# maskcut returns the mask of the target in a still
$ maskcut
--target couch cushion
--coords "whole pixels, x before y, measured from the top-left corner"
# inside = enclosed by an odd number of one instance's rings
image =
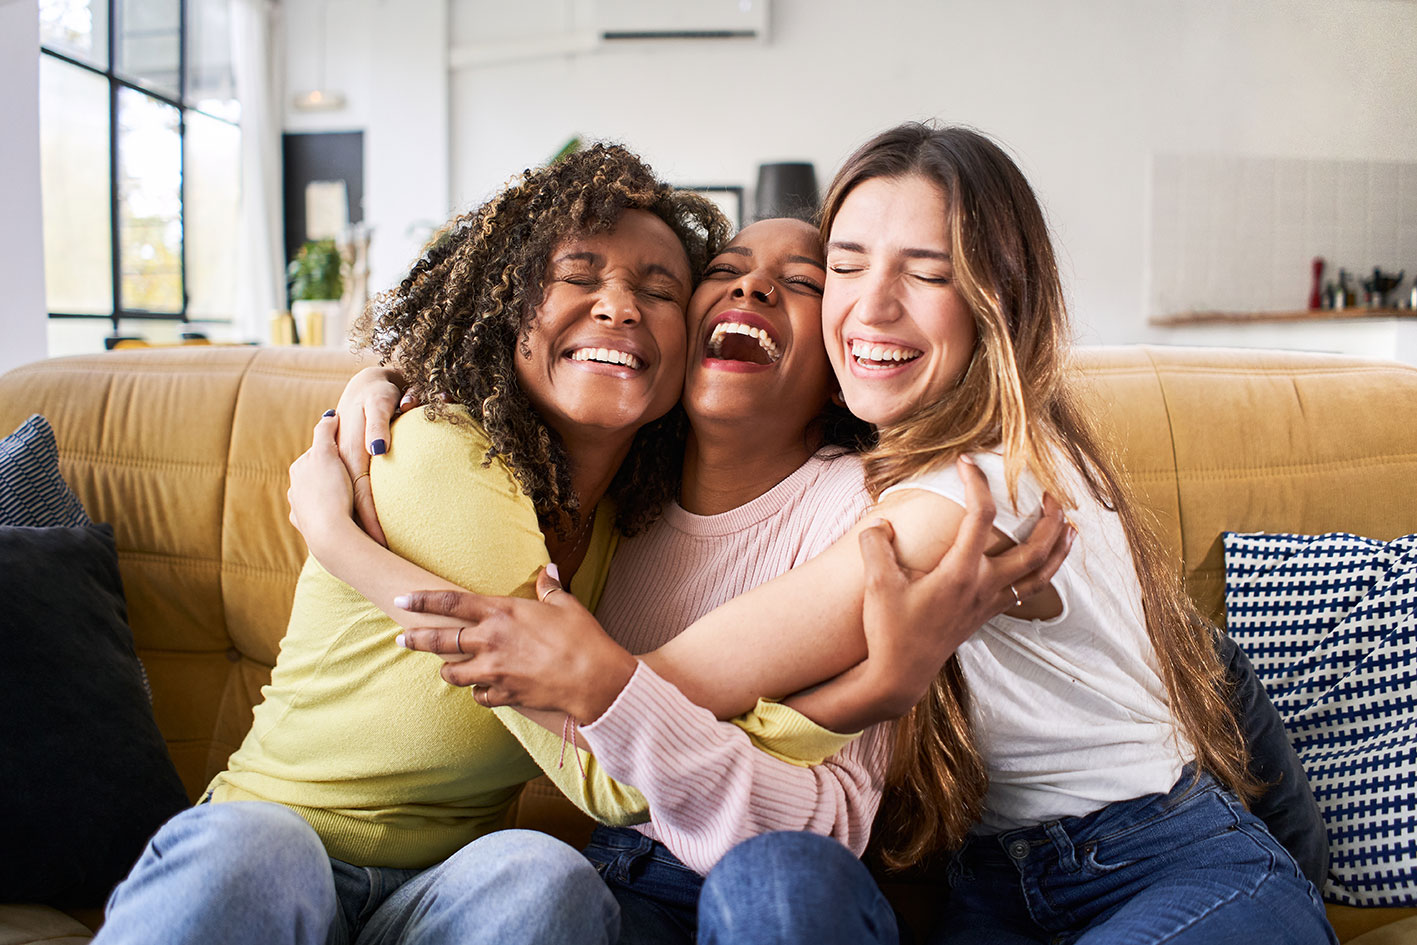
[[[124,876],[157,826],[188,803],[152,715],[129,630],[111,526],[92,525],[45,528],[0,526],[0,590],[7,610],[0,641],[0,742],[6,753],[0,776],[0,808],[7,853],[0,861],[0,885],[6,900],[76,907],[101,906],[112,886]]]
[[[8,904],[0,906],[0,945],[82,945],[92,940],[92,933],[88,928],[69,916],[45,906]]]
[[[67,526],[88,524],[90,520],[79,501],[59,473],[56,437],[44,416],[33,414],[0,443],[0,525],[38,526]]]
[[[1370,906],[1417,905],[1417,802],[1411,787],[1417,780],[1417,759],[1411,750],[1417,735],[1417,535],[1382,542],[1345,534],[1312,536],[1225,533],[1227,623],[1230,634],[1245,649],[1285,721],[1326,821],[1333,857],[1324,895],[1332,902]]]

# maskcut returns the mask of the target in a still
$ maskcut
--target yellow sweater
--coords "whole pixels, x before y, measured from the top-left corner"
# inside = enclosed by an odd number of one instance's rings
[[[288,805],[313,825],[331,856],[357,865],[420,868],[439,862],[473,839],[499,828],[521,785],[545,770],[575,804],[601,822],[624,825],[648,820],[647,805],[641,793],[608,777],[589,753],[562,749],[561,738],[505,707],[490,711],[475,703],[469,690],[447,686],[436,677],[438,657],[404,650],[392,643],[399,626],[379,609],[310,558],[302,569],[280,654],[244,742],[209,788],[213,801],[264,800]],[[489,440],[477,424],[427,420],[420,409],[398,419],[394,449],[373,462],[370,481],[390,550],[445,579],[479,593],[533,597],[536,571],[549,560],[533,507],[501,461],[482,467]],[[854,737],[832,734],[785,707],[761,702],[758,710],[735,720],[762,749],[795,764],[818,763]],[[591,610],[599,603],[616,537],[608,504],[597,519],[585,558],[569,589]]]
[[[213,800],[268,800],[291,806],[317,830],[331,856],[359,865],[418,868],[439,862],[468,842],[502,825],[502,817],[523,783],[541,771],[497,718],[474,701],[469,690],[448,686],[437,678],[438,657],[404,650],[395,645],[396,623],[310,558],[300,576],[288,629],[270,681],[245,741],[212,784]],[[535,573],[549,559],[533,507],[502,462],[482,467],[489,441],[476,424],[427,420],[420,409],[398,419],[393,450],[374,461],[370,479],[390,550],[459,585],[485,594],[533,596]],[[614,545],[613,515],[601,514],[571,589],[589,608],[596,605]]]

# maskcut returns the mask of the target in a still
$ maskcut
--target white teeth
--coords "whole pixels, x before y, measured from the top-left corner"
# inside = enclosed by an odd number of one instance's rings
[[[618,364],[637,370],[642,366],[641,360],[628,352],[600,347],[601,348],[583,348],[573,351],[570,356],[571,360],[578,361],[593,361],[603,363]]]
[[[874,362],[878,363],[893,362],[899,363],[909,361],[921,356],[922,352],[918,350],[879,344],[872,344],[855,339],[851,344],[851,356],[860,362]]]
[[[750,325],[734,322],[722,322],[715,326],[710,337],[708,345],[710,354],[718,356],[723,338],[729,334],[738,334],[753,338],[768,355],[771,361],[776,362],[781,356],[779,346],[766,331]]]

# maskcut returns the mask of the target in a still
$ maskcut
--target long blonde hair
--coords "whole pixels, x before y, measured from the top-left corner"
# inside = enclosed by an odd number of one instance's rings
[[[1071,332],[1048,228],[1034,192],[1017,166],[998,145],[973,129],[908,123],[879,134],[848,158],[828,190],[821,222],[824,241],[844,200],[856,186],[869,179],[919,177],[936,184],[945,199],[954,283],[973,315],[978,339],[970,364],[954,388],[879,431],[879,445],[865,457],[867,485],[874,494],[966,453],[1002,449],[1009,497],[1016,500],[1018,479],[1026,471],[1067,507],[1075,507],[1060,460],[1079,474],[1092,500],[1118,513],[1136,566],[1147,627],[1174,717],[1196,753],[1197,769],[1209,772],[1244,798],[1258,794],[1241,733],[1229,704],[1226,678],[1211,636],[1181,585],[1180,576],[1078,404],[1067,355]],[[969,722],[969,692],[957,658],[949,659],[920,703],[896,724],[895,748],[880,820],[882,857],[888,866],[902,869],[937,850],[957,847],[982,813],[988,774]]]

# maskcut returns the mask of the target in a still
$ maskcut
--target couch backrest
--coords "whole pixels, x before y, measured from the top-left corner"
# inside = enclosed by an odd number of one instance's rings
[[[196,796],[243,738],[283,634],[304,545],[286,519],[286,467],[307,446],[314,421],[335,402],[355,362],[336,350],[208,348],[127,351],[39,362],[0,376],[0,435],[34,412],[46,414],[57,432],[63,473],[95,520],[114,523],[131,624],[153,686],[155,714],[189,792]],[[1383,539],[1417,531],[1417,368],[1349,358],[1270,352],[1130,347],[1082,349],[1078,357],[1090,403],[1120,449],[1141,498],[1157,517],[1164,539],[1181,560],[1197,602],[1218,618],[1223,608],[1219,534],[1223,529],[1309,532],[1344,530]]]
[[[1417,367],[1337,355],[1252,350],[1132,346],[1082,349],[1078,359],[1091,401],[1119,451],[1138,494],[1157,517],[1164,540],[1182,564],[1188,589],[1204,613],[1224,621],[1222,531],[1317,533],[1343,531],[1383,540],[1417,532]]]
[[[63,474],[93,519],[114,525],[131,626],[152,686],[155,713],[180,776],[194,799],[243,738],[282,637],[304,551],[303,541],[286,519],[287,466],[308,446],[312,426],[323,410],[333,406],[356,362],[345,352],[322,349],[230,347],[197,347],[122,351],[39,362],[0,376],[0,430],[6,433],[33,412],[44,413],[56,430]]]

